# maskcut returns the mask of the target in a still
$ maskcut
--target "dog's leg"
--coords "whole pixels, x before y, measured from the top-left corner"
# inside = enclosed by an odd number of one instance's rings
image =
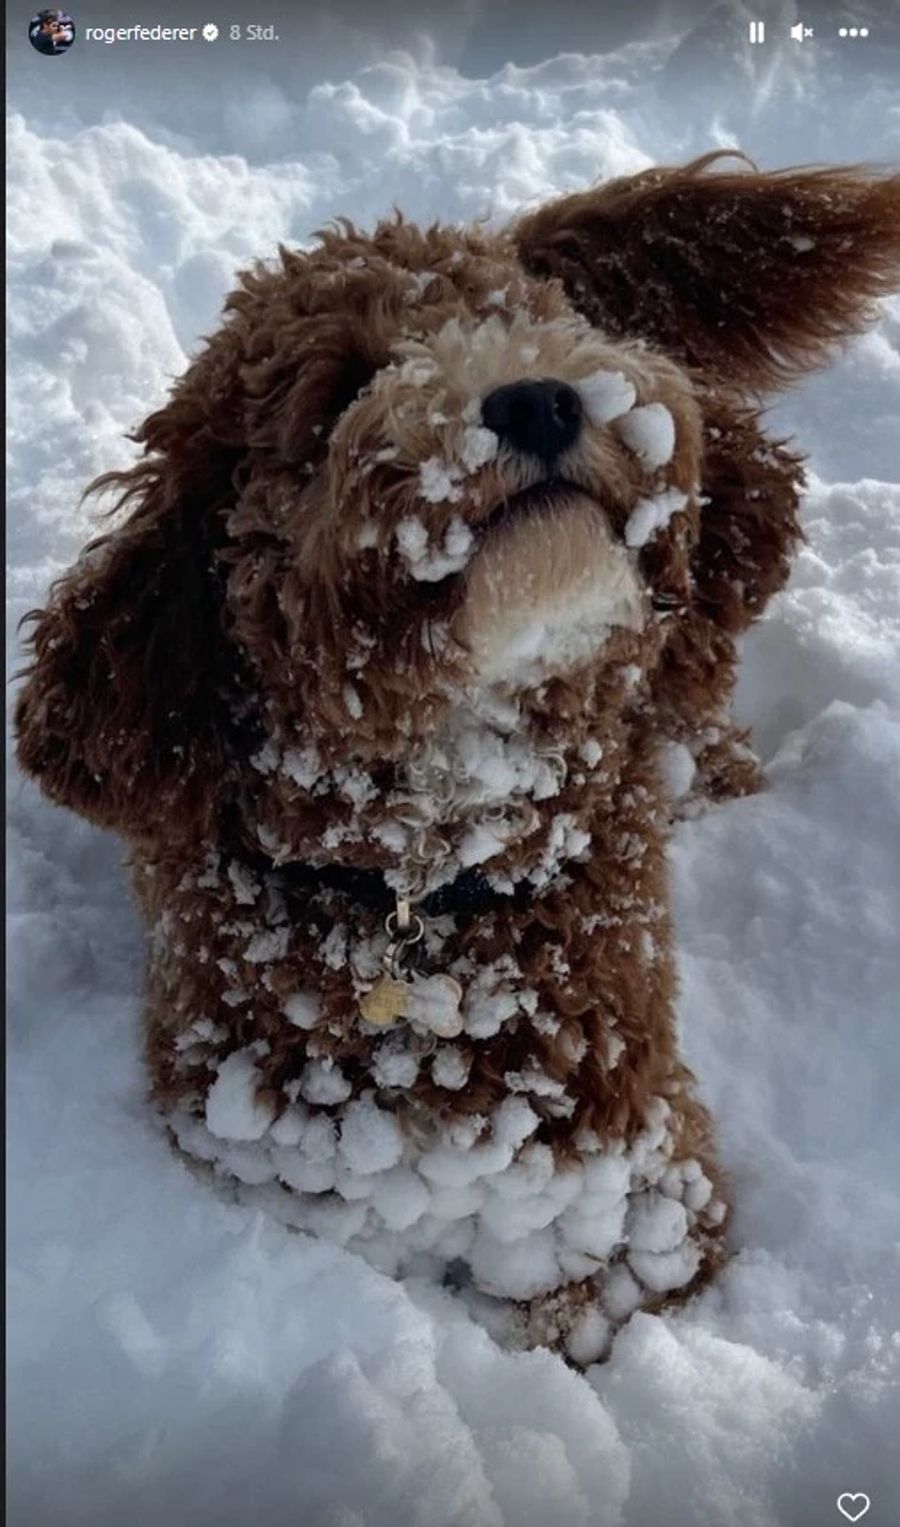
[[[285,1014],[285,979],[302,971],[316,984],[313,951],[290,923],[277,891],[261,881],[239,857],[210,847],[193,862],[182,859],[133,864],[135,884],[151,929],[146,1024],[146,1048],[152,1095],[164,1113],[187,1109],[202,1118],[205,1101],[224,1057],[243,1047],[255,1053],[263,1095],[287,1065],[288,1054],[300,1048],[305,1035]]]
[[[721,631],[712,636],[702,621],[694,616],[672,642],[654,686],[653,699],[659,733],[666,739],[669,755],[674,747],[675,767],[666,766],[667,782],[674,816],[692,815],[700,801],[719,800],[756,793],[763,785],[762,768],[753,747],[750,729],[736,724],[731,713],[736,679],[737,655],[732,638]]]
[[[575,1366],[583,1367],[608,1357],[616,1333],[637,1310],[655,1314],[682,1304],[700,1292],[726,1260],[725,1233],[728,1211],[725,1179],[714,1154],[709,1113],[679,1079],[679,1090],[671,1099],[670,1127],[673,1149],[667,1168],[651,1182],[638,1174],[629,1193],[622,1243],[594,1275],[572,1282],[534,1300],[523,1309],[524,1344],[555,1348]]]
[[[523,1312],[524,1345],[531,1347],[545,1346],[560,1352],[572,1366],[582,1368],[609,1358],[615,1336],[637,1310],[655,1315],[682,1305],[702,1291],[727,1259],[721,1224],[711,1223],[708,1209],[696,1214],[688,1239],[696,1271],[682,1286],[672,1289],[655,1289],[638,1278],[634,1267],[645,1268],[636,1252],[632,1257],[624,1250],[597,1275],[572,1283],[530,1302]],[[715,1197],[712,1218],[727,1217],[724,1202]],[[640,1203],[640,1193],[633,1199],[636,1206]]]
[[[695,771],[687,794],[673,804],[675,817],[693,815],[699,802],[724,800],[756,793],[765,786],[761,763],[752,746],[750,729],[739,726],[731,720],[720,721],[703,730],[695,741],[692,751]]]

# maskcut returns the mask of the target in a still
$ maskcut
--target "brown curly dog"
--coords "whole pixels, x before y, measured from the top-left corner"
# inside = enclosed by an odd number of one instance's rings
[[[761,395],[824,359],[828,346],[859,329],[900,272],[900,178],[838,168],[764,173],[711,156],[680,169],[656,169],[551,203],[500,231],[383,221],[369,237],[346,222],[242,277],[221,326],[138,436],[146,451],[132,470],[104,477],[127,511],[55,586],[46,609],[32,615],[33,662],[18,702],[19,759],[50,797],[123,835],[150,933],[147,1051],[153,1094],[181,1148],[295,1225],[337,1239],[392,1274],[417,1270],[446,1276],[481,1310],[501,1312],[508,1340],[555,1343],[579,1364],[601,1357],[625,1317],[694,1291],[722,1259],[726,1201],[707,1114],[678,1055],[664,842],[676,799],[753,790],[758,768],[729,715],[737,639],[784,583],[797,537],[801,458],[761,432]]]

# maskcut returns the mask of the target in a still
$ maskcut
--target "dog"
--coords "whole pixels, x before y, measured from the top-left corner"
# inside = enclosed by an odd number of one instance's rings
[[[366,236],[346,220],[242,275],[220,327],[134,438],[145,447],[137,464],[94,485],[118,492],[117,518],[30,616],[32,662],[17,701],[18,758],[50,798],[123,836],[149,936],[146,1048],[152,1096],[180,1150],[288,1222],[358,1250],[388,1274],[429,1273],[505,1316],[507,1340],[555,1346],[578,1366],[603,1358],[628,1315],[689,1297],[722,1265],[729,1205],[710,1120],[677,1047],[674,955],[664,852],[672,812],[756,789],[760,770],[730,711],[738,639],[785,581],[798,539],[802,457],[763,431],[761,402],[863,326],[900,275],[900,178],[852,168],[764,172],[714,153],[681,168],[654,168],[527,211],[506,228],[413,225],[397,213]]]

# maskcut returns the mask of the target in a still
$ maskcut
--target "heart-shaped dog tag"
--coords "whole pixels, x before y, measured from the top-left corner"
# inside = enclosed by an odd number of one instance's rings
[[[848,1521],[855,1523],[863,1518],[870,1509],[871,1502],[869,1497],[863,1492],[850,1493],[846,1492],[839,1495],[836,1502],[837,1508]]]
[[[410,989],[409,984],[386,975],[380,978],[360,1000],[360,1014],[367,1022],[377,1027],[388,1027],[398,1019],[407,1017]]]

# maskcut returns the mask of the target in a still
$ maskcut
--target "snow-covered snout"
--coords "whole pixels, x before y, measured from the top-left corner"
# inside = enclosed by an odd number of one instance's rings
[[[533,686],[555,674],[564,673],[599,654],[613,628],[640,632],[645,620],[644,586],[634,556],[616,540],[597,502],[582,491],[565,486],[548,490],[546,500],[524,509],[516,508],[491,532],[467,568],[465,597],[452,628],[471,655],[472,672],[480,682],[514,688]]]
[[[534,320],[518,312],[479,319],[451,318],[424,339],[397,341],[392,358],[337,424],[329,445],[327,508],[330,530],[339,545],[347,589],[390,585],[395,648],[403,619],[422,628],[422,645],[451,666],[455,682],[531,688],[600,656],[612,631],[643,632],[652,615],[654,597],[669,607],[686,597],[687,557],[695,532],[699,415],[686,377],[672,364],[637,347],[609,344],[577,316]],[[659,652],[658,633],[646,644],[632,643],[631,662]],[[382,669],[384,653],[373,649],[369,668]]]

